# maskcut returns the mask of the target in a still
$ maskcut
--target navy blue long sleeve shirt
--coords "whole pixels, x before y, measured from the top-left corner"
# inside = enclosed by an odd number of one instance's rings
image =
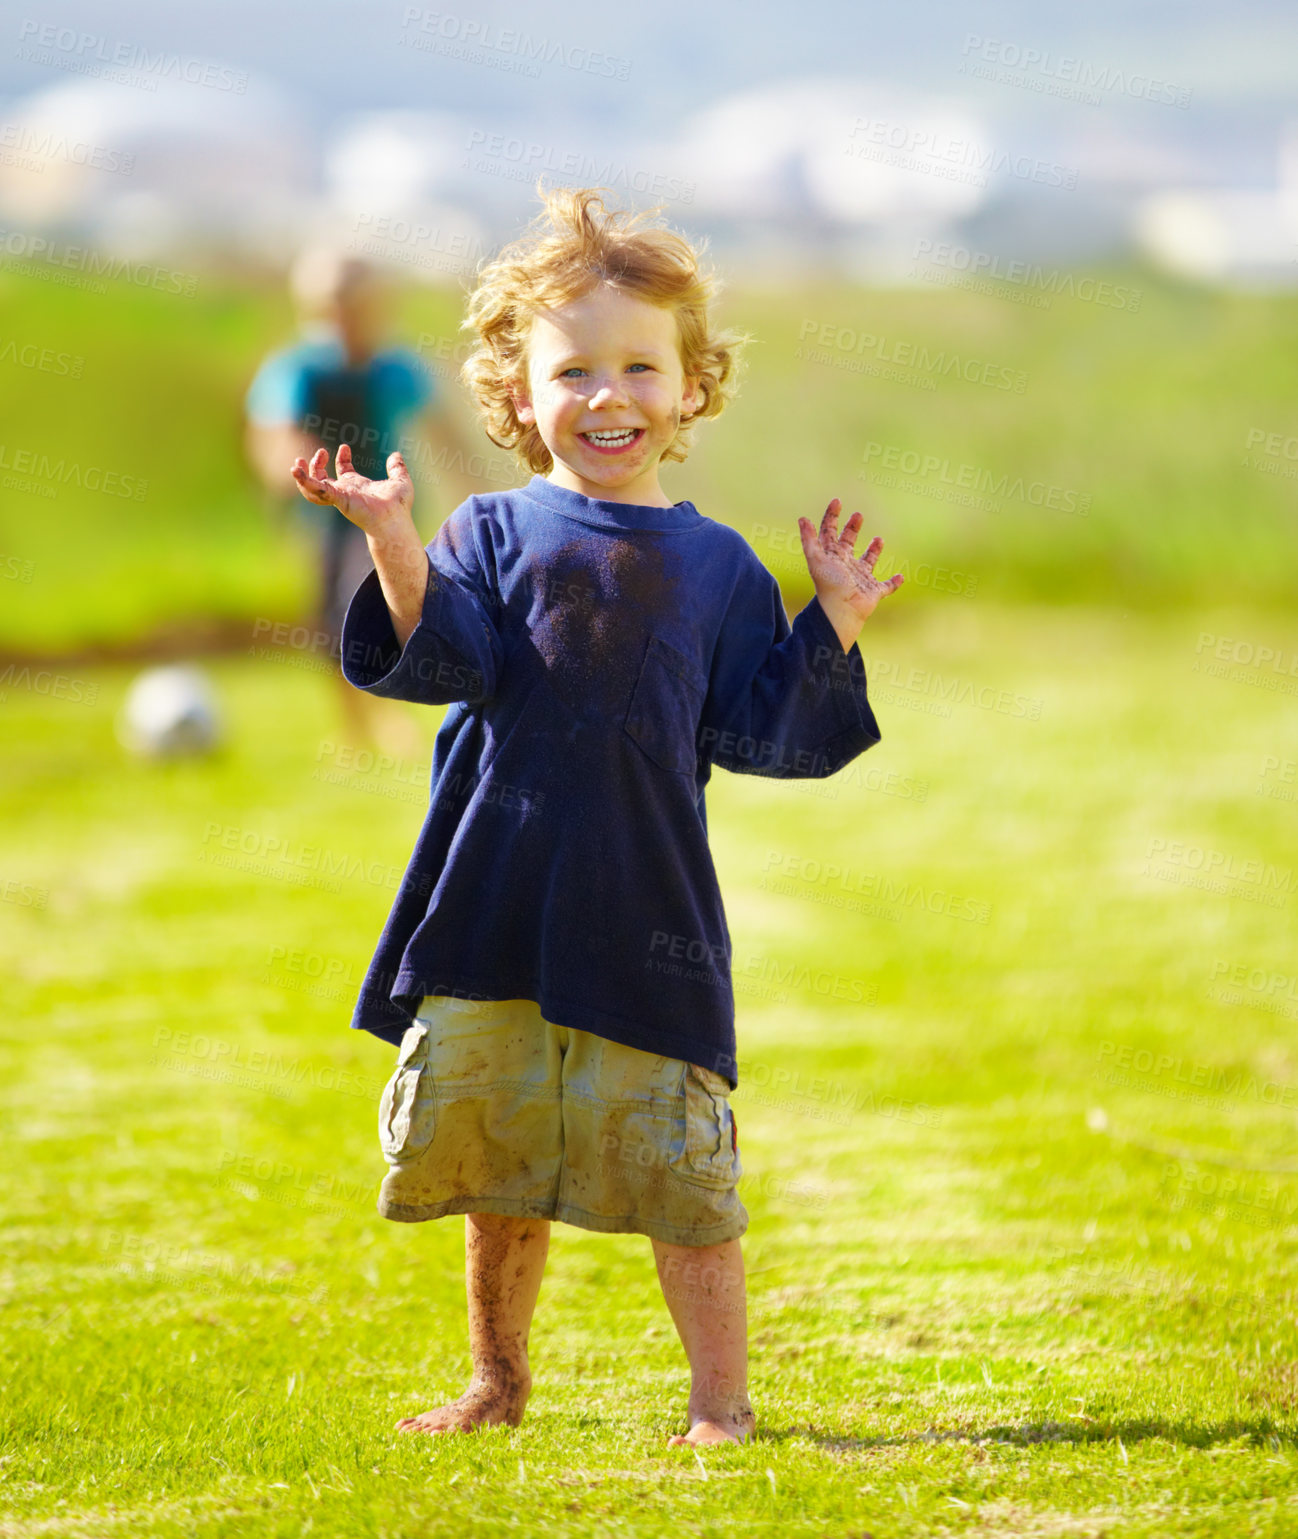
[[[350,600],[342,632],[343,675],[368,693],[449,708],[435,740],[428,811],[359,995],[351,1025],[397,1044],[425,995],[535,1000],[546,1021],[712,1069],[737,1085],[729,932],[707,837],[703,792],[715,764],[738,773],[815,778],[831,775],[879,740],[858,647],[847,653],[816,598],[789,624],[775,580],[740,533],[701,515],[689,501],[665,508],[592,500],[538,476],[522,489],[470,498],[450,516],[426,549],[430,567],[420,621],[401,648],[375,572],[368,574]]]

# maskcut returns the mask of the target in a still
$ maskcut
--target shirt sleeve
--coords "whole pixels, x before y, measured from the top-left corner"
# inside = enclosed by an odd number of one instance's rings
[[[499,600],[478,543],[480,533],[470,500],[454,511],[425,550],[429,567],[420,620],[403,647],[399,648],[376,570],[367,574],[352,597],[343,622],[341,645],[343,673],[348,682],[372,694],[430,705],[464,702],[471,705],[484,703],[494,695],[504,654],[498,628]]]
[[[414,416],[438,405],[437,392],[432,375],[419,356],[404,349],[397,352],[396,386],[398,414]]]
[[[431,374],[417,354],[406,348],[395,348],[378,355],[373,365],[373,380],[385,431],[398,435],[406,431],[426,410],[435,410],[438,405],[436,388]]]
[[[306,413],[305,381],[306,373],[292,351],[282,351],[267,358],[260,367],[245,396],[245,411],[249,420],[261,426],[274,426],[282,424],[300,425]]]
[[[741,578],[718,641],[700,727],[699,750],[711,762],[733,772],[784,778],[823,778],[834,774],[882,738],[867,697],[864,663],[856,643],[847,653],[817,598],[812,599],[790,626],[775,578],[753,557],[753,566]]]

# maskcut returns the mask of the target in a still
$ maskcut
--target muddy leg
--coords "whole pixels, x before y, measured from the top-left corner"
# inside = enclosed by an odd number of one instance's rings
[[[520,1423],[531,1386],[528,1350],[530,1327],[548,1252],[550,1220],[470,1213],[466,1218],[466,1284],[470,1346],[474,1366],[471,1384],[456,1401],[399,1421],[398,1430],[416,1432],[470,1431],[481,1425]]]
[[[670,1437],[669,1444],[691,1444],[747,1440],[756,1425],[747,1390],[747,1334],[745,1278],[740,1240],[736,1239],[716,1245],[697,1248],[652,1241],[664,1296],[690,1363],[689,1433]]]

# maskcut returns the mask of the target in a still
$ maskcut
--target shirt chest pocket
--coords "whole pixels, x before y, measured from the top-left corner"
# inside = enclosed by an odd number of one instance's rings
[[[663,769],[677,773],[694,775],[697,765],[696,737],[708,683],[691,660],[656,636],[650,636],[624,723],[625,730],[650,760]]]

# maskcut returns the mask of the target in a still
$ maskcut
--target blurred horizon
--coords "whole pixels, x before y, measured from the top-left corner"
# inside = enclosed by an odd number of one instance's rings
[[[327,232],[430,282],[459,277],[534,212],[537,175],[574,185],[610,185],[631,204],[663,203],[672,222],[709,239],[730,268],[783,279],[807,264],[864,281],[912,282],[916,243],[953,243],[981,261],[1150,261],[1174,273],[1221,282],[1289,289],[1298,279],[1298,113],[1291,60],[1298,46],[1298,16],[1274,5],[1123,8],[1111,3],[1064,15],[1006,3],[969,11],[946,0],[916,12],[862,10],[821,0],[781,29],[752,29],[730,10],[660,6],[651,29],[628,14],[577,12],[555,3],[476,6],[462,14],[402,3],[355,12],[333,0],[318,6],[168,8],[128,3],[110,21],[84,2],[13,22],[14,50],[0,62],[0,202],[8,253],[54,232],[130,257],[283,266],[299,243]]]

